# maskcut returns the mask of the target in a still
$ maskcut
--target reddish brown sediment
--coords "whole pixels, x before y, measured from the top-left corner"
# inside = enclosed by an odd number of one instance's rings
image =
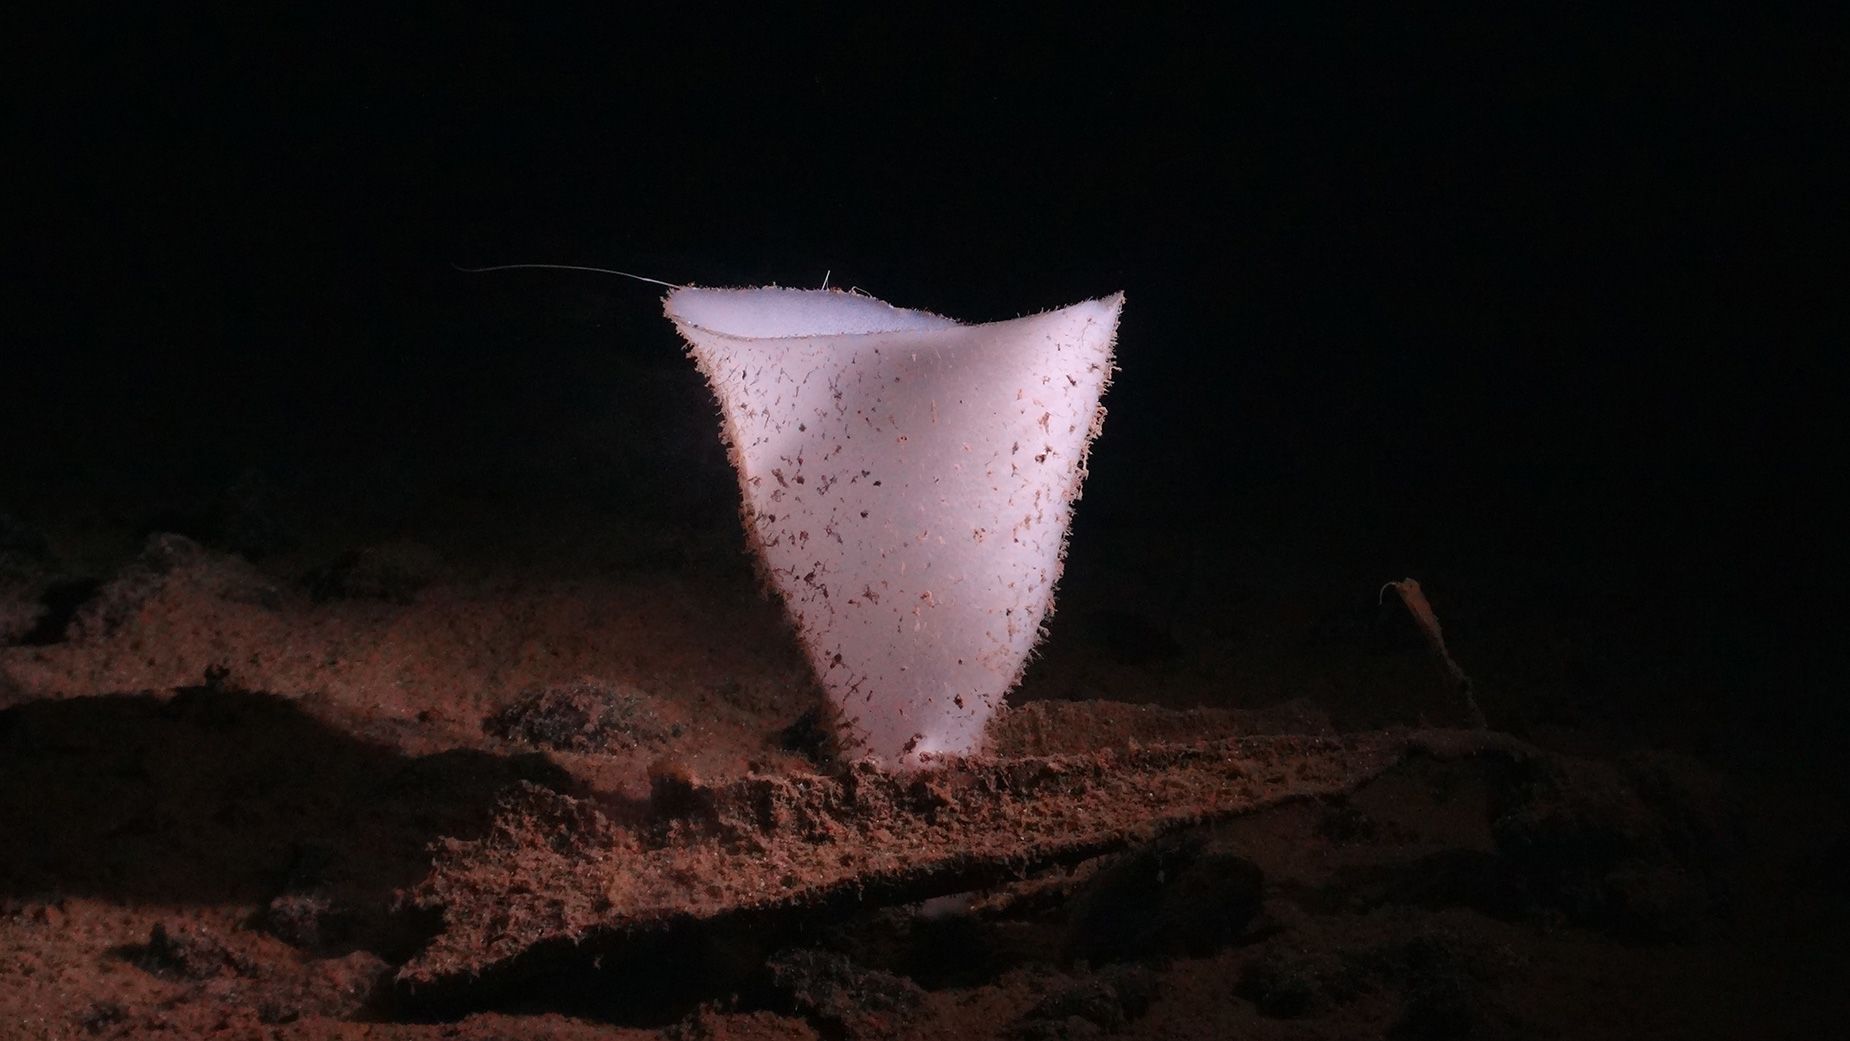
[[[171,537],[134,538],[49,574],[98,579],[17,599],[60,623],[0,652],[0,1038],[326,1041],[581,1039],[1244,1037],[1307,1041],[1444,1032],[1477,1037],[1834,1036],[1844,1012],[1827,967],[1845,917],[1842,789],[1727,773],[1676,751],[1664,718],[1636,715],[1642,697],[1701,722],[1713,707],[1654,651],[1627,683],[1593,684],[1563,664],[1589,654],[1574,602],[1514,612],[1534,597],[1511,591],[1494,611],[1490,579],[1446,588],[1447,635],[1492,696],[1484,706],[1546,752],[1480,730],[1382,730],[1463,716],[1415,617],[1306,546],[1280,556],[1278,532],[1199,599],[1199,621],[1174,625],[1109,571],[1075,588],[1050,649],[992,735],[990,755],[905,778],[840,767],[811,708],[820,698],[774,604],[754,599],[733,543],[650,535],[597,516],[545,568],[467,556],[456,536],[431,535],[451,566],[418,586],[416,568],[328,570],[323,563],[385,558],[328,547],[255,564]],[[1619,697],[1630,709],[1561,721],[1565,695]],[[1609,626],[1628,644],[1661,632],[1668,619],[1643,609]],[[492,526],[470,506],[445,512],[474,530]],[[1756,735],[1734,728],[1715,747],[1736,750]]]
[[[587,800],[524,784],[503,800],[490,833],[480,840],[443,842],[432,874],[416,888],[416,903],[442,912],[443,930],[397,977],[411,988],[492,972],[539,945],[587,941],[745,915],[819,907],[849,898],[861,908],[999,885],[1053,864],[1067,863],[1300,798],[1347,793],[1421,750],[1450,757],[1482,752],[1520,753],[1522,745],[1499,735],[1441,731],[1410,731],[1336,737],[1250,737],[1073,755],[959,759],[915,773],[887,774],[862,761],[838,776],[756,775],[722,786],[677,790],[672,805],[625,826]]]

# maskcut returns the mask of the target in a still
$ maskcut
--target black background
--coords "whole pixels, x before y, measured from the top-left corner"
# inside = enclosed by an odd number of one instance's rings
[[[648,285],[551,271],[464,276],[451,266],[540,261],[613,266],[679,283],[840,285],[969,320],[1002,318],[1125,289],[1119,373],[1081,520],[1158,539],[1255,515],[1417,535],[1381,557],[1379,573],[1446,564],[1447,546],[1484,546],[1606,576],[1689,612],[1689,640],[1737,639],[1743,676],[1790,687],[1810,682],[1797,663],[1838,639],[1832,501],[1841,477],[1832,327],[1843,181],[1829,161],[1845,77],[1833,35],[1808,22],[1698,15],[1646,20],[1609,5],[1415,19],[1396,11],[1285,3],[1210,16],[1023,19],[847,8],[816,16],[624,9],[594,23],[550,12],[211,16],[102,8],[16,29],[8,165],[25,180],[10,196],[0,432],[13,501],[56,474],[361,470],[470,472],[486,497],[532,491],[481,460],[546,451],[549,424],[598,421],[638,445],[616,476],[582,471],[579,486],[633,512],[693,508],[673,491],[685,474],[711,474],[708,408]]]

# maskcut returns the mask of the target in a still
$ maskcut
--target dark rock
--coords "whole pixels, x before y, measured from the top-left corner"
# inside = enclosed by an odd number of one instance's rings
[[[1405,861],[1338,872],[1349,888],[1348,901],[1358,909],[1387,905],[1412,905],[1432,908],[1467,907],[1498,916],[1520,916],[1532,908],[1522,882],[1504,857],[1478,850],[1460,848],[1441,850]]]
[[[183,535],[164,533],[149,536],[140,555],[75,611],[67,636],[78,641],[108,636],[132,620],[146,604],[172,590],[236,602],[275,608],[281,601],[280,591],[245,561],[207,549]]]
[[[265,931],[291,945],[306,950],[317,950],[341,942],[352,934],[353,923],[351,914],[326,895],[314,892],[293,892],[280,895],[269,902],[260,916],[260,924]]]
[[[1499,994],[1499,982],[1519,966],[1516,954],[1506,948],[1480,940],[1461,929],[1443,923],[1418,927],[1409,939],[1386,944],[1366,954],[1363,959],[1378,979],[1399,991],[1403,999],[1401,1015],[1388,1034],[1394,1038],[1500,1039],[1525,1037],[1528,1033]]]
[[[1264,952],[1245,968],[1235,988],[1235,993],[1251,1001],[1265,1015],[1283,1018],[1311,1015],[1326,1011],[1351,999],[1362,987],[1363,974],[1352,961],[1335,952],[1281,946]]]
[[[78,1018],[78,1024],[85,1033],[93,1035],[100,1034],[126,1021],[128,1017],[127,1011],[121,1004],[111,1001],[96,1001],[87,1006]]]
[[[1735,838],[1743,808],[1721,778],[1691,758],[1671,752],[1645,751],[1624,756],[1617,765],[1627,784],[1654,814],[1658,836],[1666,850],[1681,862],[1704,865],[1724,860],[1735,852]]]
[[[733,1011],[728,1002],[710,1001],[703,1004],[661,1032],[664,1041],[736,1041],[741,1038],[749,1038],[755,1041],[815,1041],[817,1034],[806,1021],[766,1010]]]
[[[840,1031],[842,1036],[851,1039],[892,1037],[899,1032],[924,999],[924,991],[910,980],[893,974],[860,967],[839,954],[811,949],[781,951],[768,960],[772,985],[802,1013]]]
[[[1379,830],[1377,822],[1365,812],[1345,799],[1338,798],[1328,801],[1318,821],[1316,831],[1319,836],[1334,842],[1344,844],[1367,842],[1376,838]]]
[[[584,681],[576,684],[532,690],[483,723],[485,732],[505,739],[564,751],[593,752],[664,746],[679,734],[679,728],[660,719],[654,698],[637,689]]]
[[[101,582],[85,579],[53,581],[44,587],[39,596],[37,615],[33,626],[17,638],[18,643],[29,646],[49,646],[63,641],[67,637],[72,623],[81,609],[92,600],[103,587]],[[5,623],[0,620],[0,637],[4,636]]]
[[[1713,925],[1724,908],[1727,799],[1719,786],[1687,762],[1655,754],[1628,760],[1616,766],[1579,760],[1536,761],[1506,792],[1493,825],[1493,836],[1509,871],[1534,907],[1562,912],[1572,921],[1640,940],[1692,939]]]
[[[356,951],[344,956],[313,962],[302,975],[265,997],[257,1009],[259,1022],[270,1025],[286,1024],[309,1018],[336,1020],[350,1019],[365,1009],[375,992],[390,974],[390,966],[372,952]]]
[[[152,974],[169,979],[199,981],[227,975],[252,976],[256,968],[249,959],[231,949],[219,936],[205,929],[178,924],[171,927],[162,922],[154,926],[147,943],[126,948],[122,952],[132,964]]]
[[[176,533],[153,533],[146,538],[138,563],[156,574],[169,574],[206,561],[214,554],[192,539]]]
[[[49,545],[43,536],[5,512],[0,512],[0,647],[20,642],[33,643],[33,638],[46,624],[46,589],[56,581],[55,569]]]
[[[430,548],[412,541],[400,541],[361,548],[347,552],[325,567],[311,573],[306,580],[312,594],[320,599],[347,599],[376,600],[405,604],[412,603],[423,589],[443,577],[446,569],[442,557]]]
[[[776,734],[778,746],[787,751],[804,756],[820,767],[829,768],[839,763],[842,758],[839,729],[832,724],[832,707],[816,706],[805,711],[795,720]]]
[[[1678,865],[1659,861],[1630,860],[1615,866],[1603,879],[1602,905],[1616,930],[1633,938],[1688,942],[1706,937],[1719,925],[1715,890],[1697,874]]]
[[[1097,964],[1143,957],[1204,956],[1240,938],[1259,911],[1264,877],[1258,866],[1229,849],[1192,834],[1154,842],[1125,854],[1099,872],[1073,901],[1065,954]]]
[[[25,640],[39,628],[46,611],[36,590],[22,582],[14,583],[0,577],[0,647]]]
[[[914,914],[906,917],[909,945],[900,968],[907,975],[934,989],[943,986],[976,986],[993,980],[1009,963],[1010,955],[1005,938],[1011,925],[988,920],[968,912],[968,895],[949,897],[964,909],[936,915]]]
[[[1120,1030],[1147,1011],[1154,1000],[1158,986],[1157,976],[1146,969],[1129,965],[1110,967],[1093,976],[1053,991],[1036,1004],[1013,1028],[1012,1035],[1025,1041],[1094,1037]]]
[[[1140,966],[1132,965],[1113,965],[1099,970],[1098,976],[1109,985],[1116,994],[1127,1021],[1134,1020],[1144,1015],[1157,997],[1161,984],[1158,975]]]

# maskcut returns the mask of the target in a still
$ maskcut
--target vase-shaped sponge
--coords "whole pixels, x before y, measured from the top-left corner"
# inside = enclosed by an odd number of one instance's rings
[[[975,326],[836,290],[682,288],[667,294],[665,307],[717,397],[741,490],[747,536],[788,608],[815,671],[838,707],[848,741],[894,765],[915,764],[921,755],[974,751],[986,723],[1020,676],[1049,610],[1090,442],[1098,430],[1123,294],[1032,316]]]

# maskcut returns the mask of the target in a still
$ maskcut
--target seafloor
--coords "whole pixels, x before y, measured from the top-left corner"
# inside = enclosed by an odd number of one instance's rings
[[[1653,596],[1648,579],[1542,546],[1408,522],[1425,511],[1297,502],[1185,520],[1084,503],[1060,610],[989,755],[914,783],[881,778],[832,747],[791,632],[756,587],[712,458],[684,490],[638,493],[482,467],[419,484],[385,472],[249,473],[222,479],[22,470],[0,531],[0,1034],[7,1038],[884,1038],[1827,1037],[1843,1031],[1847,835],[1841,792],[1754,728],[1757,674],[1707,634],[1744,632],[1727,605]],[[1495,735],[1461,731],[1471,718],[1385,582],[1423,565],[1422,580]]]

